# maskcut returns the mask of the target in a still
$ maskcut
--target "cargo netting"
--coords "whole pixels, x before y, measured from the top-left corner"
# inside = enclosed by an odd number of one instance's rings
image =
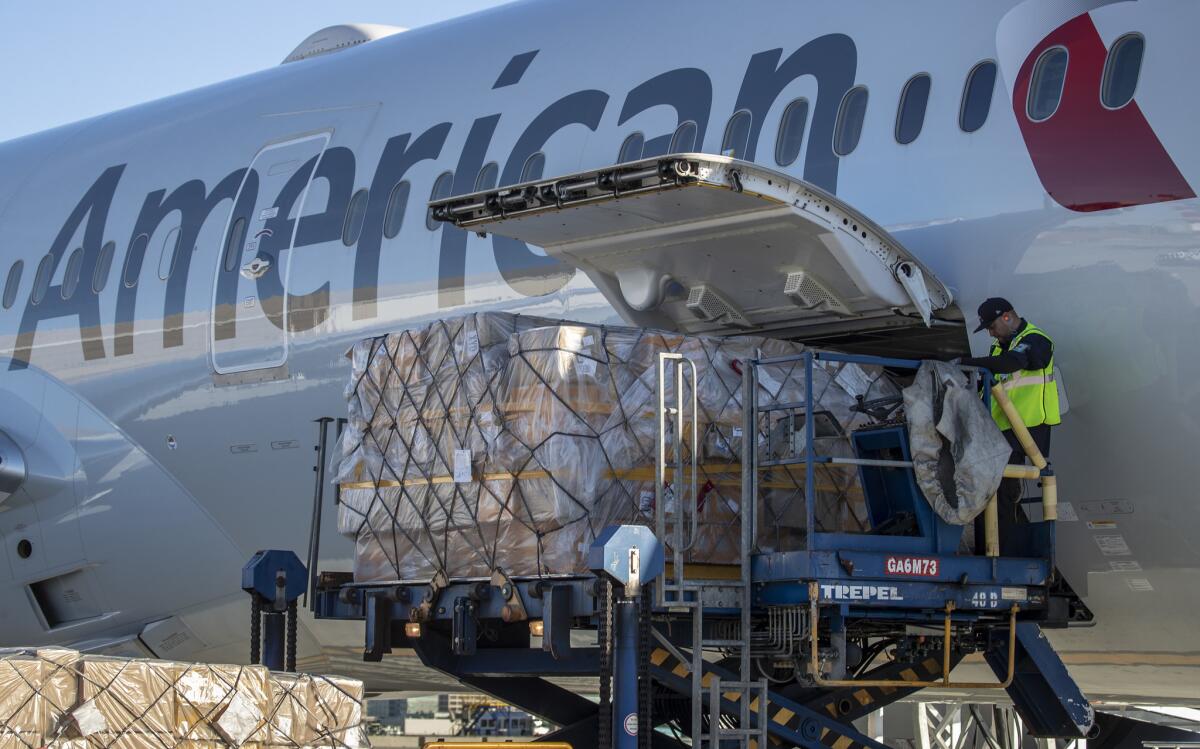
[[[362,722],[363,683],[338,677],[271,672],[260,666],[213,665],[89,655],[66,649],[0,649],[0,748],[9,749],[52,747],[67,749],[145,749],[231,747],[369,747]]]
[[[352,374],[346,392],[350,416],[339,445],[339,530],[356,540],[354,576],[359,582],[490,577],[498,569],[511,576],[542,576],[585,572],[587,549],[601,529],[615,523],[654,524],[657,440],[657,354],[679,352],[697,366],[698,441],[667,434],[669,462],[680,449],[689,461],[694,451],[699,468],[698,491],[686,499],[699,517],[697,537],[686,539],[688,560],[734,564],[738,555],[743,428],[742,361],[803,353],[803,345],[758,336],[704,337],[625,327],[586,325],[500,313],[476,313],[362,341],[351,349]],[[868,421],[856,408],[856,396],[876,398],[900,393],[882,370],[850,364],[820,364],[814,371],[814,408],[822,420],[815,448],[826,455],[850,455],[849,432]],[[764,550],[802,549],[806,524],[803,465],[766,468],[759,475],[760,522],[757,543]],[[864,531],[865,507],[856,471],[825,464],[816,473],[818,530]],[[760,368],[759,386],[767,400],[800,402],[806,393],[802,361]],[[760,418],[756,438],[761,454],[803,450],[793,436],[778,439],[783,421],[801,417],[780,413]],[[678,483],[668,468],[662,493],[667,517],[674,517]],[[674,379],[668,378],[667,398],[674,398]]]

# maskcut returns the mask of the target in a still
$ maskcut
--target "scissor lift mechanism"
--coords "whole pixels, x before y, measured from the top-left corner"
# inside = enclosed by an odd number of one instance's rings
[[[660,354],[658,488],[661,494],[668,462],[673,461],[677,502],[657,501],[654,530],[626,526],[603,533],[592,549],[594,575],[522,578],[498,574],[486,579],[354,584],[344,572],[319,575],[312,606],[317,617],[365,621],[364,659],[379,660],[396,648],[412,648],[428,667],[562,726],[545,739],[584,747],[681,746],[665,728],[690,735],[693,747],[735,746],[884,747],[855,729],[852,721],[926,687],[1005,690],[1033,735],[1079,739],[1093,730],[1094,714],[1041,630],[1068,625],[1070,600],[1055,584],[1053,519],[1030,523],[1022,557],[958,554],[963,529],[939,519],[917,488],[902,422],[853,432],[854,458],[818,455],[812,372],[823,363],[859,363],[913,371],[920,362],[809,351],[797,356],[743,363],[744,435],[758,434],[759,420],[778,413],[804,416],[803,455],[767,459],[754,439],[743,439],[739,564],[719,570],[686,565],[684,553],[695,534],[695,465],[666,450],[664,434],[694,434],[694,367],[677,355]],[[758,553],[753,544],[760,475],[773,469],[805,471],[806,543],[802,551]],[[909,534],[822,532],[814,515],[817,466],[836,463],[860,473],[872,529],[884,529],[899,509],[911,514]],[[471,227],[491,206],[509,216],[562,203],[563,191],[553,181],[434,203],[435,216]],[[594,184],[641,194],[680,187],[674,157],[620,167],[641,181],[597,174]],[[804,367],[808,388],[802,403],[766,400],[756,381],[763,369],[784,364]],[[997,678],[983,683],[955,682],[950,669],[972,654],[980,654]],[[600,676],[600,705],[548,679]],[[792,664],[794,678],[782,685],[767,680],[777,663]],[[579,645],[579,630],[597,630],[596,644]],[[667,401],[667,378],[675,378],[674,402]],[[669,543],[671,559],[664,560],[660,542]],[[873,666],[884,650],[891,659]]]

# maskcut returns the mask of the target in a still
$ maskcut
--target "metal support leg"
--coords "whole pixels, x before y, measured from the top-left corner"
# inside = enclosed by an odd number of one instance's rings
[[[638,608],[636,599],[622,598],[616,602],[615,624],[617,629],[615,641],[614,702],[612,734],[615,749],[637,749],[638,727],[638,695],[637,662]]]
[[[264,614],[264,631],[263,664],[272,671],[283,671],[285,664],[285,612],[270,610]]]
[[[257,665],[261,663],[261,657],[262,635],[261,629],[262,623],[262,611],[261,600],[258,595],[251,595],[251,604],[250,643],[250,664]]]
[[[920,749],[959,749],[963,733],[961,729],[961,705],[929,702],[918,702],[916,711],[917,725],[917,733]]]
[[[885,737],[884,720],[884,707],[870,713],[867,717],[867,734],[874,740],[882,743]]]

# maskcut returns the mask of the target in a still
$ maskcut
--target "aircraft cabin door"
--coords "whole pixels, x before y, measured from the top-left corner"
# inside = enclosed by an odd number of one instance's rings
[[[212,359],[215,373],[226,374],[284,366],[288,356],[287,293],[291,252],[311,181],[330,136],[326,132],[268,145],[258,152],[243,178],[223,235],[225,243],[218,257],[212,309]]]

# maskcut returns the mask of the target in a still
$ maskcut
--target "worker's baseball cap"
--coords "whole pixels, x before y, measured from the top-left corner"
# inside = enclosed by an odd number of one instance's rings
[[[997,297],[986,299],[978,308],[979,325],[974,332],[978,332],[983,330],[1005,313],[1014,310],[1013,305],[1005,299]]]

